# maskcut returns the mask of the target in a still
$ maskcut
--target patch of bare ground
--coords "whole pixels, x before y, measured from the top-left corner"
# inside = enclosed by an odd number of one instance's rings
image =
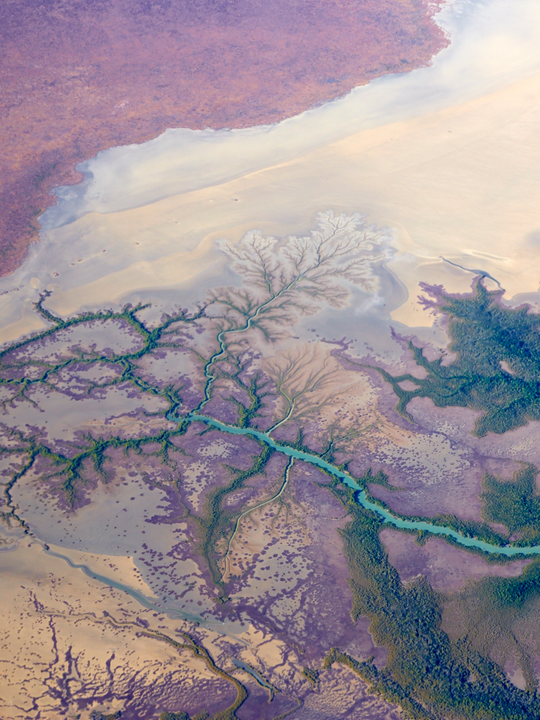
[[[22,263],[29,244],[37,239],[39,214],[55,200],[49,193],[52,187],[80,181],[74,165],[108,147],[147,141],[170,127],[206,128],[243,127],[275,122],[341,95],[383,74],[408,71],[427,64],[447,41],[432,17],[439,3],[420,0],[303,0],[293,3],[283,0],[226,2],[174,0],[170,2],[53,0],[45,5],[22,0],[6,0],[0,9],[0,33],[2,48],[2,101],[0,107],[0,136],[3,150],[0,171],[0,274],[7,275]]]

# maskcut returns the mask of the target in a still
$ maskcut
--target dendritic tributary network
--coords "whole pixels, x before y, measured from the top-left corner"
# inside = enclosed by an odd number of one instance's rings
[[[4,519],[36,532],[16,498],[18,485],[30,478],[69,516],[92,502],[92,490],[113,480],[120,459],[151,468],[152,483],[177,499],[177,516],[168,522],[185,522],[194,530],[192,552],[206,561],[218,606],[227,607],[232,576],[239,572],[230,555],[243,527],[255,512],[274,504],[287,516],[292,502],[286,496],[291,477],[302,464],[314,468],[327,478],[327,490],[342,507],[349,523],[340,530],[350,574],[353,618],[369,616],[375,642],[388,648],[388,661],[382,670],[371,660],[361,662],[335,648],[326,656],[325,669],[337,662],[347,665],[375,690],[414,718],[439,718],[441,712],[464,717],[503,717],[497,708],[505,707],[515,719],[540,717],[527,650],[520,646],[529,686],[520,691],[499,672],[495,663],[473,644],[453,641],[441,628],[442,600],[423,579],[403,585],[377,537],[383,523],[416,534],[421,542],[430,534],[498,559],[539,554],[534,466],[526,466],[511,484],[487,477],[484,488],[485,522],[464,521],[452,515],[423,518],[396,513],[370,494],[369,485],[389,485],[383,473],[353,474],[350,462],[361,450],[362,433],[386,420],[375,411],[361,423],[336,414],[332,422],[319,421],[326,409],[342,402],[358,372],[380,374],[398,395],[397,412],[412,421],[407,407],[414,398],[430,398],[438,407],[459,406],[482,411],[475,433],[503,433],[538,417],[537,317],[529,312],[502,307],[499,293],[489,293],[479,279],[469,297],[452,297],[438,288],[427,288],[433,299],[424,303],[446,317],[453,361],[429,360],[411,340],[406,346],[425,375],[397,374],[350,356],[344,346],[302,341],[293,332],[299,320],[329,308],[338,310],[348,306],[352,285],[369,294],[377,291],[377,267],[386,256],[389,234],[367,224],[361,215],[335,215],[330,211],[318,215],[318,228],[305,237],[273,238],[253,230],[237,245],[219,245],[240,282],[234,286],[214,288],[194,308],[169,311],[157,318],[150,304],[127,305],[120,310],[87,311],[65,320],[48,309],[49,292],[42,293],[35,307],[48,328],[5,347],[0,354],[0,383],[4,438],[0,451],[11,473],[4,487]],[[180,468],[191,447],[203,445],[208,432],[245,438],[245,451],[229,464],[222,461],[214,483],[202,488],[199,505],[183,496],[188,477]],[[478,591],[482,603],[497,609],[502,629],[507,628],[511,611],[519,613],[538,590],[539,567],[534,561],[518,579],[497,578]],[[186,635],[186,647],[213,664],[207,652]],[[245,699],[245,689],[239,682],[231,718]],[[518,500],[525,498],[528,512],[516,519]],[[256,490],[246,506],[241,499],[252,483]],[[513,536],[492,528],[493,522],[506,525]]]

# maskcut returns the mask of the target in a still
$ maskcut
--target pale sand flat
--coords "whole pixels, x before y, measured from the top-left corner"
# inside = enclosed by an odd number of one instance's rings
[[[430,325],[432,317],[417,310],[416,299],[418,281],[442,282],[452,291],[467,291],[473,275],[445,263],[440,256],[466,267],[491,273],[511,295],[538,290],[540,278],[535,261],[537,256],[536,235],[540,230],[540,147],[537,131],[540,121],[540,74],[485,97],[426,116],[361,132],[301,158],[222,185],[167,199],[141,208],[102,216],[93,214],[53,233],[92,232],[92,226],[106,227],[108,236],[121,243],[153,232],[157,236],[170,235],[171,251],[152,261],[138,262],[77,288],[56,292],[51,305],[59,312],[70,313],[87,304],[100,304],[145,287],[179,285],[219,260],[212,241],[223,235],[236,242],[248,228],[256,226],[271,234],[306,231],[320,207],[365,211],[374,222],[397,229],[393,244],[398,252],[388,266],[408,288],[410,300],[392,314],[393,319],[412,325]],[[171,225],[182,228],[180,236],[189,236],[189,245],[199,236],[196,248],[179,253],[171,237]]]

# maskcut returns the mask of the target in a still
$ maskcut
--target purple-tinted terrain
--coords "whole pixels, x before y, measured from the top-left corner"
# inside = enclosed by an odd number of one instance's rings
[[[397,514],[483,522],[482,477],[488,472],[510,481],[523,460],[536,461],[532,425],[496,439],[471,436],[477,414],[466,408],[437,408],[426,398],[411,401],[410,418],[396,412],[396,395],[374,367],[381,358],[356,356],[351,341],[331,342],[294,335],[306,315],[314,326],[328,306],[336,313],[348,307],[353,292],[375,293],[388,236],[357,215],[318,215],[318,230],[307,237],[280,240],[249,233],[237,247],[223,247],[239,283],[212,288],[198,307],[152,315],[144,305],[62,319],[48,311],[46,293],[36,308],[49,329],[4,349],[0,371],[4,439],[0,455],[6,477],[2,502],[6,530],[2,542],[6,562],[18,552],[39,585],[10,601],[43,636],[40,663],[70,673],[78,672],[78,685],[65,683],[58,696],[45,681],[28,692],[21,658],[5,675],[18,705],[31,708],[9,718],[69,717],[77,709],[85,717],[156,718],[165,711],[250,720],[400,717],[399,702],[382,684],[398,652],[382,631],[381,603],[365,599],[389,586],[406,595],[425,581],[432,602],[445,609],[445,622],[458,639],[471,618],[469,597],[484,580],[517,579],[530,570],[528,559],[501,564],[433,538],[421,545],[414,536],[378,524],[375,514],[357,515],[354,494],[347,495],[333,474],[279,452],[280,443],[346,470]],[[516,629],[519,650],[489,656],[501,665],[514,689],[533,682],[535,655]],[[422,376],[407,350],[381,321],[381,329],[397,347],[392,373]],[[226,433],[208,424],[209,417],[241,432],[255,428],[278,444],[277,450],[254,436]],[[356,547],[352,527],[365,519],[365,539]],[[324,664],[331,651],[341,653],[341,661]],[[121,656],[123,672],[110,670]],[[504,534],[506,527],[492,523],[490,528]],[[366,548],[379,559],[372,566]]]

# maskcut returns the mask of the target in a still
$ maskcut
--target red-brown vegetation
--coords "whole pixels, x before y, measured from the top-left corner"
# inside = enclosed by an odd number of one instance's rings
[[[110,146],[146,141],[169,127],[206,128],[240,127],[274,122],[341,95],[379,75],[424,66],[446,41],[431,17],[438,4],[420,0],[215,0],[111,0],[50,0],[46,5],[22,0],[6,0],[0,9],[0,35],[3,47],[0,183],[0,274],[8,274],[22,262],[29,244],[37,238],[39,214],[54,201],[49,192],[53,186],[78,182],[75,164]]]

